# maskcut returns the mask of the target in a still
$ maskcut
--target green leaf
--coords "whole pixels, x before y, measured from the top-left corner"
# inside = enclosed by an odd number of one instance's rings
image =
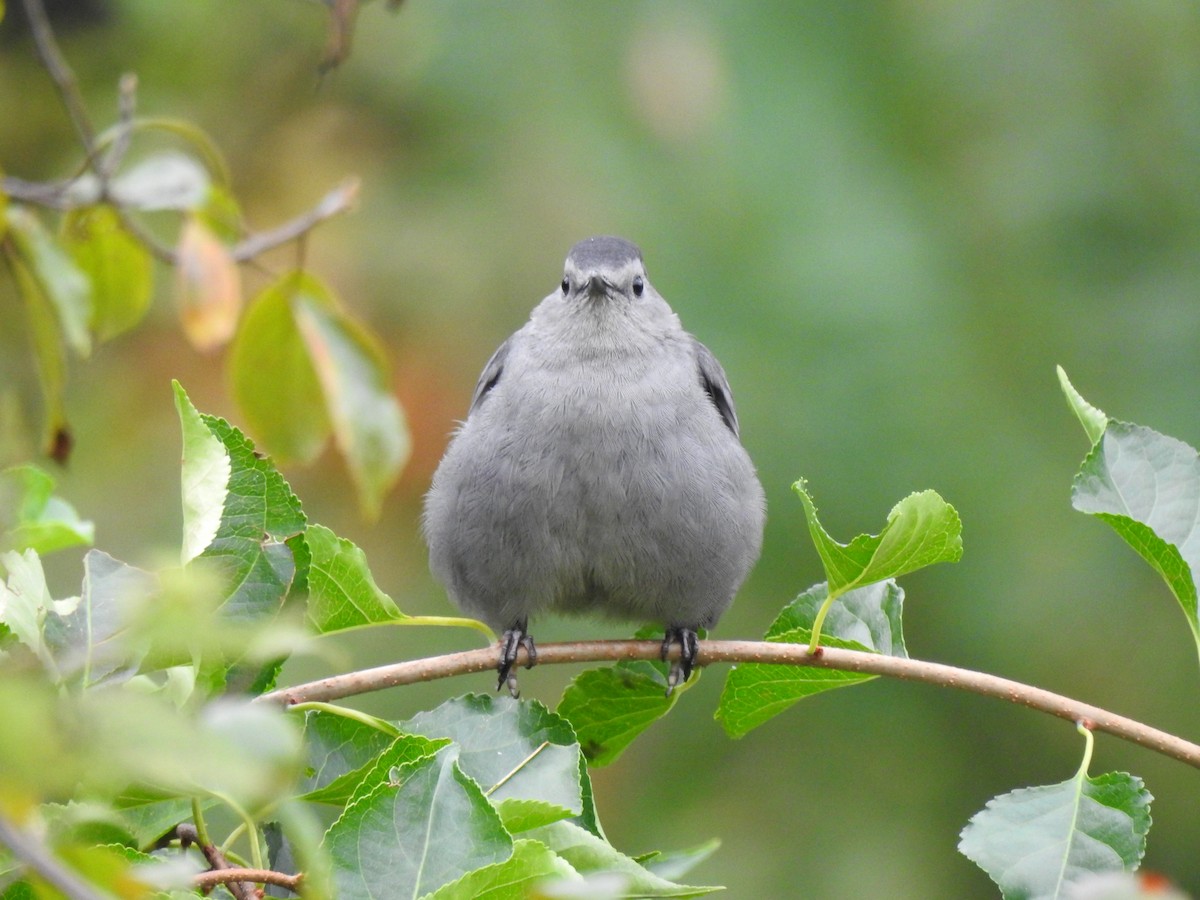
[[[396,743],[397,737],[349,717],[318,711],[308,711],[305,715],[305,741],[308,760],[306,775],[300,787],[305,801],[344,804],[384,752]],[[419,745],[425,753],[431,752],[431,743],[420,738]]]
[[[728,675],[715,716],[731,736],[740,737],[782,712],[802,699],[827,690],[872,680],[875,676],[816,667],[747,663],[733,668]],[[822,643],[833,646],[906,657],[901,624],[904,592],[894,580],[887,580],[849,591],[829,611]],[[802,593],[782,610],[765,635],[767,641],[806,644],[810,642],[812,626],[827,600],[826,585],[819,584]]]
[[[116,801],[118,813],[139,848],[145,849],[151,847],[164,835],[176,827],[179,823],[189,820],[192,814],[192,806],[189,798],[149,799],[140,797],[120,798]],[[213,805],[216,801],[209,801],[209,805]]]
[[[158,580],[148,572],[129,566],[94,548],[84,558],[85,573],[82,593],[75,608],[50,613],[45,624],[45,636],[62,678],[78,673],[84,688],[101,682],[118,672],[135,670],[141,655],[125,639],[132,613],[147,606],[160,591]]]
[[[300,734],[280,710],[239,700],[225,699],[212,702],[195,713],[178,710],[159,697],[125,690],[92,691],[78,706],[74,735],[88,752],[79,760],[86,769],[84,791],[122,793],[131,782],[160,792],[164,799],[181,794],[216,793],[250,809],[288,794],[300,768]]]
[[[434,891],[475,870],[507,860],[512,854],[512,840],[477,784],[459,768],[456,747],[447,747],[364,780],[339,819],[329,828],[325,842],[333,863],[334,882],[339,900],[387,900],[418,897]]]
[[[669,696],[665,695],[666,680],[657,667],[648,661],[623,661],[613,666],[586,670],[575,677],[567,687],[557,707],[557,712],[571,723],[585,756],[592,766],[603,766],[614,762],[635,738],[672,708],[681,692],[677,689]]]
[[[409,455],[411,443],[403,412],[391,389],[387,361],[375,340],[361,325],[342,312],[330,291],[306,274],[303,292],[296,294],[291,307],[321,385],[335,437],[357,487],[363,510],[372,517],[377,516],[383,497],[393,485]]]
[[[221,526],[232,473],[232,460],[229,452],[188,398],[180,384],[173,380],[176,406],[180,419],[183,439],[182,472],[183,534],[181,557],[184,565],[193,560],[212,544]]]
[[[159,799],[212,791],[250,808],[274,802],[289,793],[300,766],[300,735],[280,710],[231,699],[211,703],[197,711],[179,710],[157,696],[110,688],[84,692],[60,691],[44,679],[7,674],[0,682],[0,706],[13,720],[0,729],[0,790],[11,796],[50,799],[84,796],[110,800],[128,792],[129,784],[142,785],[141,793],[158,792]]]
[[[859,535],[846,545],[834,541],[820,525],[815,505],[806,488],[804,479],[800,479],[793,486],[803,505],[811,534],[822,560],[827,577],[829,594],[835,598],[851,588],[899,576],[935,563],[957,561],[962,556],[961,525],[957,512],[932,489],[912,494],[895,505],[889,513],[885,527],[878,535]]]
[[[1152,798],[1139,778],[1120,772],[1091,777],[1082,772],[1065,783],[1021,789],[993,798],[964,828],[958,850],[978,865],[998,884],[1005,898],[1065,898],[1074,883],[1094,873],[1136,870],[1145,850],[1145,837],[1150,825],[1150,803]]]
[[[604,840],[570,822],[557,822],[528,833],[526,837],[539,841],[565,860],[580,874],[611,873],[622,876],[626,881],[621,896],[646,897],[695,897],[722,889],[718,887],[680,885],[651,872],[631,858],[619,852]]]
[[[90,280],[92,287],[92,313],[90,325],[98,340],[107,340],[131,328],[142,319],[149,307],[152,296],[152,262],[149,251],[124,228],[115,210],[107,204],[73,210],[64,217],[61,234],[64,245],[78,267]]]
[[[275,616],[293,589],[306,581],[309,556],[303,537],[306,519],[297,499],[271,461],[257,453],[252,442],[224,420],[198,412],[177,382],[173,383],[183,432],[184,562],[194,564],[199,559],[216,569],[224,579],[228,589],[220,612],[236,621],[247,622]]]
[[[19,293],[24,303],[29,321],[31,341],[36,361],[45,414],[43,433],[43,446],[52,458],[61,459],[63,450],[69,454],[70,432],[66,415],[64,398],[67,375],[65,352],[55,315],[38,281],[19,257],[10,255],[9,259]]]
[[[251,303],[231,349],[228,368],[233,393],[252,432],[282,464],[290,461],[311,462],[320,453],[332,432],[320,381],[293,314],[293,302],[300,296],[312,295],[318,305],[329,302],[323,289],[304,273],[289,273],[268,287]]]
[[[434,710],[422,712],[400,725],[402,731],[452,739],[459,747],[459,766],[484,789],[510,831],[517,832],[583,813],[579,747],[569,723],[536,701],[522,701],[507,697],[472,694],[446,701]]]
[[[390,598],[378,588],[371,574],[362,551],[350,541],[339,537],[323,526],[311,525],[307,530],[306,539],[312,555],[307,612],[308,619],[320,634],[376,623],[401,621],[407,618]]]
[[[54,799],[65,800],[77,793],[79,780],[84,773],[83,761],[79,757],[78,732],[68,738],[66,725],[73,724],[74,701],[59,696],[59,689],[43,676],[31,668],[23,672],[6,671],[0,682],[0,709],[4,710],[5,722],[0,731],[0,795],[19,803],[21,798],[34,802]]]
[[[1076,415],[1085,431],[1090,442],[1094,445],[1099,441],[1105,430],[1109,421],[1106,414],[1086,401],[1076,390],[1069,380],[1063,368],[1059,365],[1056,370],[1061,388],[1072,410]]]
[[[11,233],[22,258],[35,279],[42,294],[47,298],[54,309],[64,339],[79,355],[85,357],[90,354],[91,342],[88,328],[92,315],[92,287],[87,276],[73,261],[70,256],[31,212],[19,205],[10,205],[6,211]]]
[[[698,846],[680,851],[654,851],[638,858],[637,862],[656,875],[673,880],[681,877],[696,866],[708,859],[720,848],[721,840],[714,838]]]
[[[1181,606],[1200,653],[1200,624],[1197,613],[1197,573],[1200,569],[1200,511],[1192,500],[1200,490],[1200,455],[1189,445],[1144,427],[1110,419],[1103,435],[1084,461],[1072,484],[1072,504],[1077,510],[1093,515],[1110,525],[1164,579]]]
[[[0,567],[8,572],[7,583],[0,582],[0,622],[7,626],[19,641],[31,651],[53,672],[54,666],[47,649],[43,630],[45,621],[54,605],[46,581],[40,558],[32,549],[22,553],[10,552],[0,553]]]
[[[139,133],[150,131],[163,131],[186,142],[207,170],[207,174],[198,175],[190,171],[180,176],[180,182],[202,182],[208,180],[207,175],[211,175],[219,185],[227,185],[230,180],[228,165],[219,147],[205,131],[188,119],[158,116],[139,117],[131,123],[133,131]],[[161,159],[164,155],[184,158],[180,168],[196,166],[196,162],[190,154],[169,151],[148,158],[145,163]],[[111,127],[98,137],[97,144],[101,147],[107,147],[115,140],[123,123]],[[137,167],[127,173],[133,175]],[[139,186],[134,185],[135,193]],[[156,161],[153,165],[162,165]]]
[[[49,474],[31,465],[22,465],[0,471],[0,528],[4,533],[0,538],[0,550],[18,550],[33,549],[42,555],[68,547],[92,544],[94,537],[94,526],[92,522],[80,519],[74,508],[66,501],[53,495],[55,481]]]
[[[478,869],[428,895],[424,900],[515,900],[541,896],[535,886],[548,880],[564,880],[583,881],[570,865],[539,842],[523,839],[514,841],[512,856],[506,861]]]

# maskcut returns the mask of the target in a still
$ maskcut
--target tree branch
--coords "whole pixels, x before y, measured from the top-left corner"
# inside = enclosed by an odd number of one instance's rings
[[[253,883],[267,883],[280,886],[299,894],[303,873],[292,875],[271,870],[242,868],[226,868],[197,874],[193,879],[194,887],[206,891],[220,884]]]
[[[942,664],[833,647],[823,647],[813,656],[806,645],[758,641],[701,640],[698,663],[760,663],[815,667],[891,677],[958,689],[1023,705],[1123,739],[1200,768],[1200,745],[1093,705],[998,676]],[[257,700],[285,705],[314,701],[329,701],[398,685],[435,680],[451,676],[494,670],[497,660],[496,647],[480,649],[415,660],[354,672],[263,694]],[[538,665],[619,660],[655,660],[660,658],[661,644],[655,641],[618,640],[544,644],[537,647]],[[517,659],[520,666],[528,660],[524,648]]]
[[[358,179],[351,177],[324,196],[312,209],[269,231],[251,234],[232,248],[231,254],[236,262],[245,262],[268,250],[296,239],[309,231],[321,222],[349,209],[357,198],[360,183]]]
[[[95,145],[95,131],[88,116],[75,76],[59,50],[43,4],[41,0],[24,0],[23,4],[31,29],[39,57],[57,87],[59,94],[88,157],[92,157]]]
[[[137,81],[135,74],[126,74],[120,79],[118,123],[111,146],[103,153],[73,73],[59,49],[42,0],[23,0],[40,60],[52,79],[77,133],[86,158],[84,171],[90,169],[95,173],[94,186],[88,178],[87,185],[78,177],[52,182],[33,182],[10,176],[0,177],[0,187],[9,197],[63,211],[107,201],[113,208],[125,229],[158,259],[169,265],[179,265],[179,256],[175,250],[161,244],[111,192],[111,182],[128,150],[134,129]],[[230,249],[233,259],[239,263],[248,262],[264,252],[303,236],[321,222],[345,211],[353,205],[359,189],[359,181],[352,177],[324,196],[314,208],[271,230],[248,235]]]

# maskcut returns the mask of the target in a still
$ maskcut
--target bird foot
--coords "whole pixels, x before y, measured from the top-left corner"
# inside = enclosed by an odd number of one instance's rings
[[[698,652],[698,635],[694,629],[680,626],[667,626],[662,644],[661,657],[665,662],[669,657],[672,646],[676,644],[680,647],[680,658],[671,667],[668,674],[666,696],[670,697],[675,687],[686,682],[690,676],[695,665]]]
[[[500,655],[497,669],[498,675],[497,690],[507,686],[510,695],[515,698],[519,697],[519,692],[516,675],[513,670],[518,658],[519,651],[523,646],[527,654],[526,668],[531,668],[536,664],[537,658],[536,647],[532,638],[526,631],[527,624],[521,621],[504,632],[500,641]]]

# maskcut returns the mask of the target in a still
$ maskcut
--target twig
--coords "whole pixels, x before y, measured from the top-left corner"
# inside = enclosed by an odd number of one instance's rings
[[[183,850],[187,850],[190,845],[195,844],[201,851],[211,868],[211,872],[241,871],[231,866],[220,849],[202,837],[198,826],[188,823],[182,823],[175,828]],[[255,892],[251,882],[260,879],[249,879],[230,878],[226,879],[218,879],[210,888],[218,883],[226,884],[231,894],[238,900],[254,900]],[[195,877],[198,879],[209,873],[202,873]]]
[[[0,815],[0,844],[7,846],[15,857],[37,873],[45,882],[71,900],[106,900],[109,896],[97,890],[74,872],[58,861],[41,843],[18,827],[5,816]]]
[[[112,179],[128,151],[135,125],[137,78],[132,74],[123,75],[119,84],[119,113],[113,141],[100,159],[101,148],[73,73],[59,49],[41,0],[23,0],[39,58],[53,81],[77,133],[86,158],[85,169],[91,168],[96,175],[94,189],[82,191],[79,178],[40,183],[9,176],[0,179],[5,195],[60,211],[109,201],[126,230],[159,260],[172,266],[179,265],[179,254],[172,248],[161,244],[130,211],[110,195]],[[358,195],[358,179],[349,179],[329,193],[311,210],[271,230],[248,235],[231,249],[232,258],[239,263],[248,262],[264,252],[302,237],[319,223],[349,209]]]
[[[0,181],[0,188],[10,198],[57,210],[66,210],[86,205],[91,205],[99,201],[99,189],[93,189],[84,196],[80,195],[77,178],[47,182],[30,181],[14,176],[4,176]]]
[[[24,6],[39,57],[55,84],[87,155],[92,157],[95,144],[95,132],[87,113],[74,74],[60,52],[42,2],[38,0],[24,0]]]
[[[219,884],[256,883],[267,883],[280,886],[298,894],[303,878],[303,873],[293,875],[265,869],[235,868],[229,868],[205,872],[194,876],[193,882],[196,888],[207,891]]]
[[[774,642],[706,640],[699,643],[699,663],[761,663],[813,667],[885,676],[963,690],[1020,704],[1115,736],[1200,768],[1200,746],[1171,734],[1089,704],[1005,678],[943,664],[825,646],[814,656],[806,645]],[[362,670],[260,695],[259,701],[289,705],[301,702],[328,701],[390,687],[495,669],[497,649],[490,647]],[[661,654],[660,642],[621,640],[539,644],[536,657],[539,665],[617,660],[657,660]],[[521,649],[517,665],[526,663],[525,649]]]
[[[136,107],[137,75],[127,72],[119,81],[118,104],[118,120],[111,145],[97,165],[97,173],[105,190],[106,198],[109,182],[119,167],[131,143]]]
[[[271,230],[250,235],[233,247],[231,253],[236,262],[245,262],[268,250],[301,237],[322,221],[348,210],[356,199],[360,184],[358,178],[349,178],[322,198],[312,209]]]

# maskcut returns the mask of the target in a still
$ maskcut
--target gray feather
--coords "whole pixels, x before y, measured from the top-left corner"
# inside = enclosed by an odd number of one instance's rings
[[[423,521],[432,570],[460,609],[507,631],[544,611],[586,612],[689,629],[712,626],[725,610],[760,553],[765,512],[762,488],[739,438],[738,422],[726,374],[711,352],[687,332],[647,278],[639,249],[622,239],[598,238],[576,244],[564,265],[565,290],[557,288],[535,308],[528,323],[501,345],[482,370],[466,420],[451,440],[426,499]]]
[[[512,338],[510,338],[501,343],[486,364],[476,384],[471,401],[468,414],[474,411],[483,399],[497,384],[503,371],[504,363],[507,356]]]
[[[722,366],[708,348],[693,336],[689,335],[696,353],[700,381],[706,393],[721,415],[724,422],[735,436],[739,436],[739,426],[731,390]]]

